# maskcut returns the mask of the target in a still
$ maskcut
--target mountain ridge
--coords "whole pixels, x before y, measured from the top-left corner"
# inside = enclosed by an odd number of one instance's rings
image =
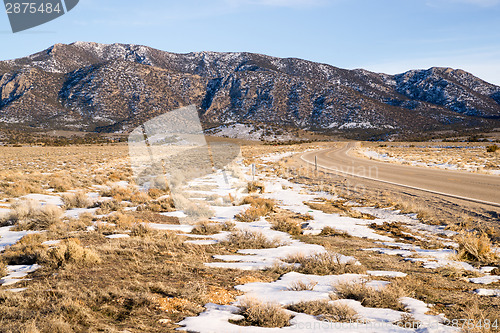
[[[371,129],[389,132],[441,130],[463,128],[487,128],[498,127],[500,116],[500,87],[486,82],[463,70],[443,67],[434,67],[424,70],[413,70],[394,75],[372,72],[362,69],[349,70],[297,58],[279,58],[248,52],[193,52],[184,54],[172,53],[134,44],[101,44],[90,42],[76,42],[71,44],[57,44],[27,57],[0,62],[0,123],[16,124],[49,129],[59,128],[95,131],[128,131],[150,118],[176,108],[192,104],[198,105],[202,122],[211,125],[252,122],[322,131],[340,131],[348,129]]]

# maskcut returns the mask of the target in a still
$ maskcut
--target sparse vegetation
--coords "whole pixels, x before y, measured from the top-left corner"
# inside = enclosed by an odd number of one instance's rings
[[[192,234],[209,235],[228,229],[234,241],[202,246],[184,243],[188,238],[179,234],[151,229],[147,223],[179,223],[177,218],[157,213],[171,206],[167,191],[154,189],[144,192],[136,191],[125,163],[121,164],[116,157],[126,154],[125,148],[116,146],[101,148],[91,146],[66,149],[48,166],[64,170],[45,170],[55,175],[42,175],[27,162],[24,167],[32,173],[18,175],[9,170],[7,159],[16,160],[15,154],[0,161],[0,194],[5,203],[0,203],[3,208],[12,203],[13,212],[1,221],[1,225],[15,225],[14,230],[29,229],[46,231],[26,236],[0,254],[0,275],[5,264],[42,264],[41,268],[28,276],[29,280],[18,282],[16,287],[29,288],[21,293],[7,291],[8,287],[0,287],[0,332],[109,331],[123,330],[155,332],[176,330],[178,322],[187,316],[197,316],[206,303],[229,304],[241,293],[233,288],[236,284],[276,281],[283,273],[295,271],[305,274],[327,275],[349,273],[364,273],[368,270],[393,270],[407,273],[408,277],[391,279],[391,284],[379,290],[343,291],[366,305],[403,309],[397,301],[397,294],[412,297],[434,305],[428,314],[445,313],[447,318],[495,319],[500,309],[498,298],[481,296],[468,292],[478,287],[467,280],[481,274],[451,267],[431,270],[397,257],[361,250],[374,246],[371,240],[351,237],[333,228],[325,228],[320,235],[301,234],[310,216],[290,212],[258,197],[259,189],[241,202],[233,197],[212,196],[207,198],[209,205],[246,203],[261,210],[249,217],[257,220],[264,215],[273,229],[292,234],[294,239],[324,246],[329,252],[312,256],[293,256],[283,260],[293,265],[284,265],[261,271],[246,271],[208,267],[203,264],[215,261],[214,255],[235,254],[237,250],[247,248],[273,248],[283,244],[262,234],[246,234],[233,230],[233,223],[220,224],[204,219],[193,230]],[[57,191],[64,189],[75,194],[85,193],[96,184],[103,186],[96,189],[102,195],[115,186],[110,182],[120,180],[130,181],[125,191],[115,191],[113,200],[100,202],[97,213],[110,216],[95,216],[87,212],[76,218],[63,217],[53,219],[54,213],[41,218],[39,204],[25,200],[13,200],[14,194],[39,193],[64,196],[46,190],[58,185]],[[346,321],[359,319],[357,313],[338,300],[331,301],[301,302],[287,309],[316,316],[318,320]],[[494,236],[475,220],[451,230],[476,229],[475,237],[481,239],[484,231],[489,241],[490,251],[486,251],[488,240],[472,241],[472,250],[464,245],[464,259],[475,265],[497,264],[496,258],[484,253],[493,252],[496,242]],[[243,307],[241,325],[258,325],[266,327],[284,327],[289,325],[290,315],[281,320],[284,309],[278,305],[256,303],[264,307]],[[423,236],[400,222],[373,226],[377,231],[405,242],[427,248],[414,236]],[[302,181],[316,190],[334,194],[338,189],[338,183],[303,177]],[[244,151],[254,154],[273,152],[278,149],[298,150],[296,146],[279,147],[264,145],[244,147]],[[315,290],[316,283],[303,278],[283,287],[291,291]],[[32,161],[40,149],[18,148],[21,160]],[[369,200],[375,205],[380,197],[355,198],[339,193],[342,197],[368,205]],[[275,171],[285,173],[288,178],[297,177],[283,162]],[[355,257],[362,265],[340,260],[337,253]],[[126,232],[131,238],[108,239],[103,236]],[[405,314],[393,324],[413,322],[413,316]],[[423,204],[407,205],[408,210],[426,210]],[[317,201],[331,209],[341,202]],[[60,240],[59,244],[43,245],[45,240]],[[440,214],[426,215],[439,222]],[[129,211],[127,207],[139,206],[138,212]],[[64,208],[86,205],[68,203]],[[346,297],[338,292],[331,299]],[[82,159],[90,165],[80,168]],[[21,185],[9,192],[18,181]],[[344,202],[342,206],[355,210]],[[63,179],[59,183],[51,178]],[[61,167],[59,160],[68,166]],[[433,243],[428,248],[438,248]],[[58,150],[46,148],[58,154]],[[490,274],[498,274],[498,268]]]
[[[245,318],[240,321],[233,321],[233,323],[243,326],[274,327],[282,328],[281,327],[289,326],[289,321],[292,316],[285,311],[279,304],[267,303],[263,303],[250,299],[246,299],[242,301],[240,306],[242,309],[241,315]]]
[[[101,262],[101,260],[97,254],[93,251],[89,249],[82,247],[78,239],[66,239],[55,247],[49,250],[48,251],[45,258],[41,258],[45,264],[50,264],[59,267],[70,264],[80,266],[84,266],[97,264]]]
[[[4,225],[15,225],[16,230],[44,230],[60,222],[63,215],[62,209],[56,206],[48,205],[41,206],[36,202],[28,200],[24,200],[16,202],[12,205],[10,215],[1,223]]]
[[[314,288],[317,284],[316,282],[308,281],[304,281],[300,280],[295,282],[288,287],[288,290],[294,291],[313,290]]]
[[[263,193],[264,191],[264,185],[258,182],[254,181],[247,183],[247,189],[248,193]]]
[[[241,249],[251,249],[270,248],[274,248],[283,245],[282,241],[276,240],[271,240],[266,237],[263,233],[258,231],[242,230],[238,229],[230,234],[226,242],[227,243],[233,246],[235,246]]]
[[[0,278],[1,278],[7,275],[7,265],[2,261],[0,261]]]
[[[355,310],[345,304],[323,300],[317,300],[319,301],[300,302],[287,307],[289,308],[287,309],[297,312],[303,313],[314,316],[318,318],[318,320],[324,320],[332,322],[354,322],[361,318]]]
[[[197,223],[191,232],[191,233],[201,235],[210,235],[218,233],[223,230],[223,225],[219,223],[216,223],[208,221],[202,221],[198,223]]]
[[[400,303],[399,298],[403,297],[408,295],[408,291],[397,281],[392,281],[389,285],[377,290],[363,283],[343,283],[335,285],[336,295],[339,298],[353,299],[359,301],[364,307],[383,308],[388,308],[400,311],[405,311],[405,307]]]
[[[242,222],[252,222],[258,220],[260,217],[265,216],[273,211],[274,207],[274,200],[259,198],[260,197],[248,196],[250,197],[245,197],[241,204],[250,204],[251,206],[243,212],[235,216],[235,220],[236,219]]]
[[[494,145],[487,146],[486,150],[488,153],[492,153],[496,152],[499,148],[496,144]]]
[[[417,320],[416,320],[414,316],[408,313],[404,313],[406,314],[402,314],[398,321],[394,322],[393,324],[397,326],[402,328],[413,329],[417,329],[421,327],[423,323]]]
[[[328,214],[332,214],[332,213],[350,217],[354,218],[365,219],[376,219],[371,215],[359,212],[355,210],[350,207],[345,205],[346,201],[344,200],[323,200],[325,201],[320,203],[318,202],[305,202],[311,209],[320,210]]]
[[[110,213],[114,211],[120,211],[122,210],[122,206],[120,202],[114,199],[110,200],[107,200],[99,202],[99,209],[95,212],[99,215],[105,215]]]
[[[137,208],[138,211],[142,211],[163,212],[167,212],[174,211],[175,209],[174,201],[169,197],[168,198],[164,198],[156,200],[153,200],[147,201],[141,205]]]
[[[339,254],[327,252],[328,253],[320,253],[309,256],[299,255],[288,257],[283,261],[293,264],[299,264],[299,267],[274,268],[280,270],[294,270],[304,274],[327,275],[333,275],[349,273],[363,273],[367,271],[362,265],[358,264],[353,260],[347,260],[341,257]]]
[[[326,226],[328,227],[324,227],[319,235],[322,236],[337,236],[346,238],[350,238],[351,237],[349,233],[345,231],[341,231],[336,229],[332,227]]]
[[[484,264],[497,264],[500,259],[497,254],[492,251],[492,244],[490,238],[485,234],[479,234],[476,232],[466,232],[462,231],[456,238],[456,240],[459,245],[457,256],[457,259],[462,260],[477,262]]]
[[[272,229],[288,233],[291,235],[298,235],[302,233],[302,229],[301,226],[296,220],[289,217],[282,216],[278,216],[272,220]]]
[[[66,209],[77,208],[87,208],[94,204],[93,203],[90,199],[85,192],[79,191],[79,192],[68,194],[63,194],[61,198],[64,204],[64,208]]]

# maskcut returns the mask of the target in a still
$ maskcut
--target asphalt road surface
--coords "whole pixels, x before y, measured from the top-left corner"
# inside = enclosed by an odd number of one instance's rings
[[[358,143],[350,142],[339,148],[308,152],[301,155],[301,160],[312,165],[316,163],[320,170],[366,179],[374,180],[378,182],[404,187],[451,197],[472,202],[480,203],[500,208],[500,176],[492,175],[478,174],[467,172],[400,165],[357,157],[350,154],[351,149],[355,147]]]

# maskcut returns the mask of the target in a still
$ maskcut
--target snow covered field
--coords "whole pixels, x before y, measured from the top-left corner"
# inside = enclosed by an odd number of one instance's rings
[[[175,209],[169,194],[159,191],[144,192],[128,176],[99,184],[73,180],[73,188],[65,189],[48,182],[41,187],[43,191],[11,197],[2,204],[3,225],[0,229],[0,260],[4,256],[7,264],[0,279],[0,296],[28,298],[57,286],[63,276],[76,284],[81,279],[110,289],[97,291],[107,294],[96,298],[88,289],[78,304],[79,313],[108,313],[111,319],[104,326],[111,327],[138,327],[135,318],[148,327],[194,332],[251,332],[308,331],[329,332],[340,329],[349,332],[451,332],[460,330],[451,320],[466,315],[467,305],[486,299],[492,311],[500,311],[499,272],[496,264],[465,261],[459,256],[461,248],[456,232],[441,225],[426,225],[414,214],[404,214],[393,208],[366,207],[353,200],[319,190],[314,186],[278,176],[279,162],[292,156],[294,151],[278,150],[252,157],[257,170],[254,182],[249,164],[240,159],[229,169],[189,181],[182,189],[183,198],[195,204],[182,211]],[[81,324],[66,312],[67,305],[53,315],[63,318],[65,323],[79,328]],[[102,161],[98,163],[107,176],[119,168],[109,161]],[[52,222],[41,228],[37,225],[50,211]],[[22,213],[18,204],[29,202],[34,211]],[[272,316],[285,316],[285,325],[273,324]],[[110,284],[120,285],[129,275],[134,276],[128,284],[114,289]],[[86,314],[91,326],[102,322]],[[34,259],[25,255],[22,251],[33,251]],[[303,151],[312,147],[296,147],[295,151]],[[79,272],[77,279],[69,274],[75,270]],[[255,314],[265,310],[264,319]],[[93,255],[99,257],[89,263]]]

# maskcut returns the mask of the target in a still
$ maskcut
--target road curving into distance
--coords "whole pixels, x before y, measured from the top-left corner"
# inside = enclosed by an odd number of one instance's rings
[[[313,166],[317,160],[318,169],[344,175],[377,181],[383,183],[404,187],[454,198],[488,205],[500,208],[500,176],[493,175],[477,174],[463,171],[445,170],[411,166],[394,164],[387,162],[377,161],[354,156],[350,151],[360,143],[350,142],[338,148],[307,152],[301,155],[301,160]]]

